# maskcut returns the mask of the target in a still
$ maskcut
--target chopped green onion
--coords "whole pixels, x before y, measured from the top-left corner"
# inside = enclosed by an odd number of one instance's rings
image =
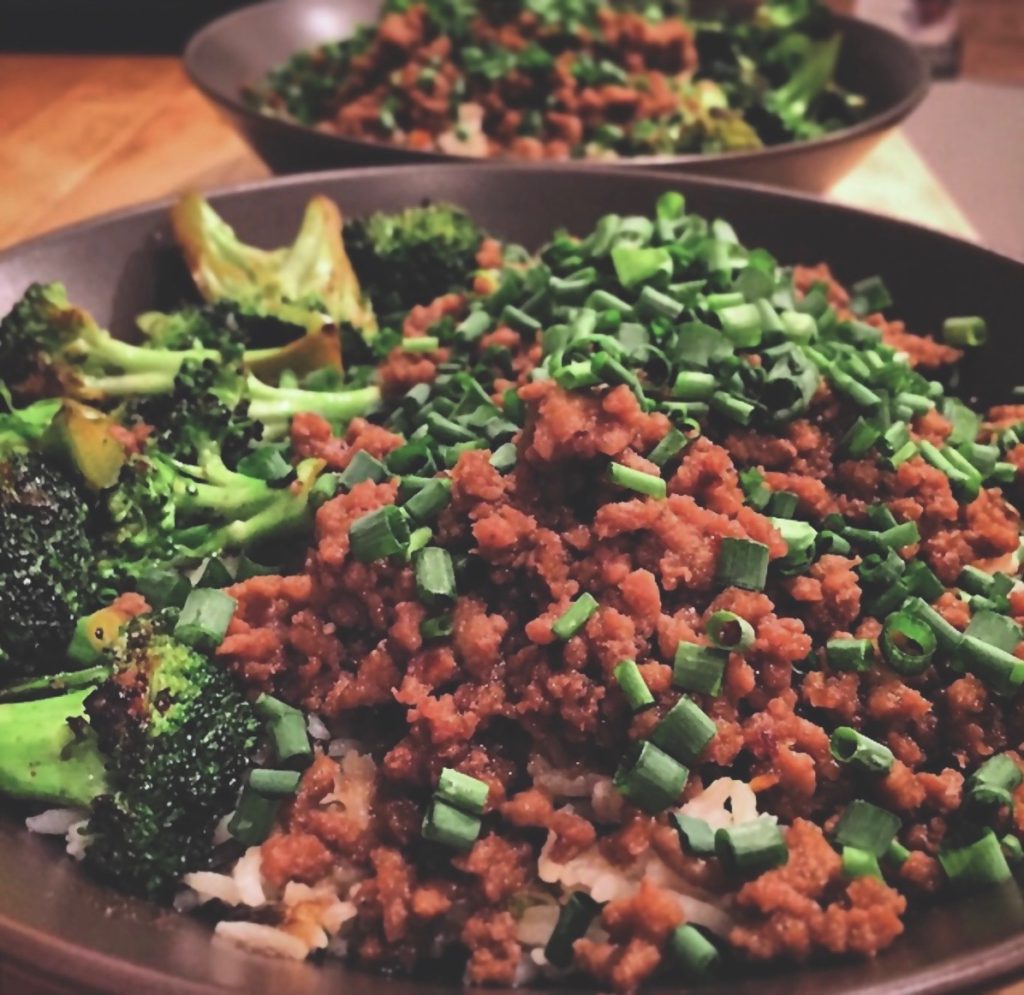
[[[544,956],[548,962],[559,968],[566,968],[572,963],[574,942],[585,935],[591,923],[602,907],[585,892],[575,891],[560,909],[558,920],[544,949]]]
[[[706,623],[705,630],[709,642],[716,648],[740,652],[753,644],[755,637],[754,629],[748,621],[730,611],[723,610],[713,613]]]
[[[721,308],[717,313],[724,334],[737,348],[753,348],[761,342],[763,330],[760,310],[752,303],[741,303]]]
[[[265,795],[247,786],[243,790],[236,810],[227,825],[227,830],[238,842],[247,847],[260,845],[267,839],[273,828],[281,802],[279,797]]]
[[[817,337],[818,331],[817,322],[812,314],[789,310],[784,310],[778,315],[783,328],[783,334],[789,341],[806,343],[811,341]]]
[[[710,403],[712,409],[733,421],[743,425],[749,424],[752,418],[755,406],[746,400],[718,390],[712,397]]]
[[[975,613],[964,634],[979,640],[1012,654],[1024,636],[1020,626],[1007,616],[990,610],[982,610]]]
[[[672,391],[672,397],[687,401],[701,401],[710,399],[718,387],[718,379],[714,374],[699,371],[685,370],[679,373],[675,381]]]
[[[850,309],[856,314],[862,317],[872,313],[881,311],[893,303],[891,295],[880,277],[873,276],[854,283],[851,288],[851,294]]]
[[[200,650],[212,650],[222,642],[236,609],[237,602],[222,590],[208,588],[196,588],[189,593],[174,629],[174,637],[180,641]]]
[[[684,304],[667,294],[648,285],[643,287],[637,299],[636,308],[638,313],[653,319],[664,318],[674,320],[680,316],[684,309]]]
[[[903,613],[908,613],[926,624],[932,631],[939,646],[947,654],[953,653],[959,649],[964,638],[962,634],[920,597],[912,597],[905,602],[902,609]]]
[[[647,459],[656,465],[661,467],[686,447],[690,440],[684,433],[675,428],[671,428],[669,432],[664,436],[652,451],[648,454]]]
[[[886,861],[902,866],[910,856],[911,851],[901,844],[898,839],[894,838],[883,856]]]
[[[968,845],[956,848],[943,847],[939,850],[938,859],[951,883],[960,888],[973,888],[1002,883],[1010,879],[1012,875],[998,838],[991,829],[987,829],[978,839]]]
[[[423,838],[460,851],[469,850],[478,837],[481,827],[481,820],[476,816],[465,812],[436,797],[431,801],[424,818],[421,831]]]
[[[368,480],[375,482],[381,482],[389,476],[389,471],[384,464],[363,450],[358,450],[346,468],[338,476],[338,483],[350,491],[358,483]]]
[[[684,696],[665,715],[656,726],[650,738],[653,743],[670,756],[682,763],[689,764],[696,760],[716,734],[717,728],[715,722],[692,700]]]
[[[772,494],[765,512],[772,517],[784,520],[791,520],[796,512],[799,504],[799,499],[797,495],[786,491],[777,491]]]
[[[870,669],[874,659],[874,649],[869,639],[830,639],[825,645],[825,655],[828,661],[828,665],[835,670],[856,670],[863,672]]]
[[[1016,692],[1024,682],[1024,662],[1012,654],[993,645],[970,636],[964,635],[960,644],[961,654],[968,669],[982,680],[990,689],[1000,694],[1011,694]]]
[[[885,774],[890,770],[894,761],[894,756],[888,747],[848,726],[842,726],[835,729],[830,739],[830,753],[839,763],[851,765],[872,774]]]
[[[651,742],[639,741],[631,745],[615,775],[613,782],[616,789],[634,805],[651,815],[657,814],[677,801],[685,786],[689,773],[688,769]]]
[[[455,575],[451,555],[446,549],[435,547],[422,548],[415,556],[414,561],[415,581],[419,598],[423,603],[432,608],[446,606],[454,600],[456,593]]]
[[[609,476],[612,482],[640,494],[660,499],[665,499],[667,492],[667,487],[665,482],[662,478],[636,470],[618,463],[610,463],[609,468]]]
[[[766,545],[752,540],[727,537],[722,539],[716,572],[716,582],[723,587],[733,586],[755,591],[763,590],[767,577],[769,550]]]
[[[589,619],[598,610],[598,602],[588,593],[584,593],[558,618],[552,626],[552,631],[556,638],[564,641],[570,639]]]
[[[540,322],[520,308],[508,303],[502,310],[500,321],[521,335],[530,335],[535,334],[541,330],[542,326]]]
[[[492,317],[483,310],[472,311],[472,312],[455,327],[456,338],[463,344],[470,344],[481,338],[492,326]]]
[[[421,522],[431,521],[442,510],[450,503],[451,487],[451,480],[447,478],[432,478],[411,497],[404,503],[403,508],[414,521]]]
[[[896,551],[890,548],[885,550],[884,555],[879,553],[871,553],[864,557],[858,569],[859,578],[862,584],[887,588],[898,581],[904,572],[906,564]]]
[[[674,658],[673,675],[673,685],[687,691],[703,693],[716,696],[721,693],[723,677],[729,654],[724,650],[681,641],[677,645]]]
[[[842,866],[844,875],[849,878],[872,876],[884,881],[878,862],[878,857],[873,853],[851,846],[844,846],[842,850]]]
[[[451,614],[443,614],[434,618],[427,619],[422,622],[420,626],[420,632],[423,639],[428,641],[433,639],[444,638],[448,636],[453,632],[454,626]]]
[[[819,553],[823,555],[827,554],[840,555],[844,556],[850,553],[852,547],[848,541],[837,533],[829,530],[825,530],[818,533],[816,542]]]
[[[772,492],[766,485],[762,474],[755,468],[748,468],[739,471],[739,478],[747,503],[756,510],[762,510],[767,506],[772,496]]]
[[[986,806],[1009,806],[1012,802],[1012,792],[1022,783],[1022,771],[1008,754],[999,754],[985,761],[968,779],[966,785],[969,798],[975,803]]]
[[[349,534],[351,552],[356,559],[362,562],[371,562],[404,553],[410,537],[408,518],[402,510],[394,505],[385,505],[362,516],[351,524]]]
[[[772,517],[771,522],[787,544],[787,554],[776,563],[782,572],[788,574],[802,571],[811,561],[814,555],[817,532],[812,526],[805,522],[791,519]]]
[[[630,289],[661,276],[667,283],[671,278],[673,271],[673,259],[665,247],[643,248],[619,243],[611,251],[611,256],[616,275],[623,287]]]
[[[721,956],[717,948],[705,935],[692,925],[684,923],[675,929],[669,938],[669,949],[673,957],[681,968],[686,979],[696,981],[712,976],[721,965]]]
[[[276,759],[282,766],[299,769],[308,765],[312,760],[312,754],[305,717],[300,710],[263,693],[256,701],[254,707],[257,713],[263,720],[273,743]]]
[[[632,711],[637,712],[645,709],[653,705],[655,700],[642,675],[635,661],[630,659],[624,659],[618,663],[614,669],[613,674],[623,693]]]
[[[504,474],[510,471],[515,467],[518,457],[518,453],[516,445],[511,442],[506,442],[495,450],[488,461],[490,465],[496,469],[499,473]]]
[[[424,353],[436,351],[440,345],[439,339],[431,336],[406,337],[402,340],[401,347],[404,352],[411,353]]]
[[[289,797],[294,795],[302,776],[298,771],[290,770],[260,769],[254,769],[249,772],[247,782],[253,790],[270,797]]]
[[[788,856],[788,850],[779,826],[774,818],[760,815],[756,820],[717,830],[715,837],[716,853],[727,871],[745,879],[755,877],[768,870],[786,863]]]
[[[880,639],[880,644],[884,657],[892,668],[902,675],[917,675],[927,668],[937,647],[937,639],[931,628],[924,622],[913,615],[902,612],[889,615],[885,620]]]
[[[709,856],[715,854],[715,830],[706,820],[692,816],[682,812],[675,812],[670,815],[669,820],[675,827],[679,836],[681,845],[685,851],[689,851],[699,856]]]
[[[911,594],[918,595],[930,603],[938,599],[945,591],[945,587],[939,579],[923,560],[915,560],[906,566],[903,577]]]
[[[877,857],[884,855],[902,824],[900,818],[888,811],[858,798],[851,802],[844,811],[835,829],[834,838],[840,845],[854,847],[865,851]]]
[[[436,794],[441,800],[463,811],[477,815],[482,815],[488,798],[489,788],[485,782],[454,769],[445,767],[442,771],[438,783]]]
[[[878,541],[883,545],[892,549],[898,549],[920,542],[920,534],[916,522],[912,521],[907,521],[878,533]]]
[[[984,318],[978,316],[948,317],[943,324],[942,333],[944,341],[956,347],[975,347],[983,345],[987,339],[987,325]]]

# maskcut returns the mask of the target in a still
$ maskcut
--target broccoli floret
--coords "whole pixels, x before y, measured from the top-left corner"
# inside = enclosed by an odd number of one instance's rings
[[[183,350],[151,349],[122,342],[100,327],[87,312],[70,304],[63,286],[57,283],[31,285],[22,298],[0,322],[0,367],[13,394],[28,398],[66,395],[89,401],[113,400],[134,394],[158,393],[169,390],[183,363],[189,361],[218,360],[219,352],[199,347]]]
[[[301,338],[317,328],[317,323],[304,311],[293,316],[297,320],[287,320],[276,315],[256,313],[229,301],[221,300],[213,303],[198,305],[186,305],[176,311],[167,313],[156,311],[146,312],[138,317],[137,324],[151,347],[179,350],[200,347],[217,350],[226,360],[241,360],[245,352],[269,352]]]
[[[156,899],[168,898],[182,874],[208,866],[216,823],[234,807],[244,774],[257,748],[259,725],[255,713],[225,670],[165,633],[160,622],[152,618],[133,621],[115,648],[111,676],[94,689],[75,691],[55,697],[0,705],[0,791],[17,798],[89,807],[87,864],[104,878],[133,893]]]
[[[470,274],[477,269],[475,257],[485,234],[465,212],[448,204],[434,204],[410,208],[398,213],[376,213],[367,218],[346,222],[345,237],[352,263],[364,287],[380,314],[388,314],[428,302],[449,290],[466,287]]]
[[[96,590],[93,543],[89,537],[91,510],[82,492],[60,469],[36,453],[17,453],[0,461],[0,671],[7,676],[46,672],[63,659],[78,617],[93,605]]]
[[[315,197],[308,203],[296,241],[288,247],[265,251],[241,242],[234,231],[201,196],[189,193],[176,204],[171,213],[172,225],[198,289],[207,301],[231,301],[254,314],[271,316],[318,331],[324,324],[325,316],[335,323],[347,322],[369,335],[377,330],[372,308],[365,300],[342,240],[342,218],[336,205],[325,197]]]

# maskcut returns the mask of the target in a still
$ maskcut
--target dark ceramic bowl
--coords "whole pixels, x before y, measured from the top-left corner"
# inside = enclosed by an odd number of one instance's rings
[[[227,116],[260,157],[277,173],[365,165],[468,161],[458,156],[411,150],[384,143],[355,140],[265,116],[248,107],[242,97],[243,87],[257,82],[296,51],[351,36],[357,25],[376,20],[381,0],[284,0],[244,9],[214,21],[195,36],[184,51],[185,66],[192,80]],[[752,152],[646,157],[583,164],[590,168],[652,168],[768,183],[816,192],[826,190],[861,159],[886,133],[917,106],[928,88],[928,70],[916,50],[903,39],[871,24],[848,18],[838,18],[844,39],[837,81],[868,99],[869,116],[858,124],[815,140],[790,143]]]
[[[315,192],[330,195],[350,214],[401,208],[430,197],[461,203],[494,233],[536,248],[558,224],[583,232],[604,212],[648,212],[661,191],[680,188],[694,211],[729,218],[747,243],[764,245],[785,261],[829,261],[842,280],[882,273],[897,302],[895,312],[917,330],[935,329],[944,315],[982,312],[989,320],[990,342],[963,366],[963,392],[987,403],[1005,400],[1024,373],[1024,264],[931,231],[792,194],[704,180],[631,172],[550,170],[496,164],[488,169],[460,166],[395,170],[359,170],[255,184],[213,197],[215,204],[248,241],[278,245],[291,238],[305,202]],[[433,979],[414,981],[379,978],[332,962],[323,965],[286,963],[249,955],[213,939],[204,923],[123,899],[92,881],[52,842],[25,832],[21,813],[9,804],[0,815],[0,991],[201,995],[230,991],[269,995],[300,991],[308,995],[451,995],[454,989]],[[977,992],[994,979],[1024,968],[1024,897],[1014,884],[912,915],[904,938],[871,963],[835,962],[737,977],[713,990],[718,995],[917,995],[958,990]],[[31,280],[65,280],[72,299],[91,309],[102,323],[126,334],[139,311],[176,304],[190,285],[171,238],[165,202],[78,226],[0,253],[0,315]],[[54,988],[5,987],[5,963],[54,980]]]

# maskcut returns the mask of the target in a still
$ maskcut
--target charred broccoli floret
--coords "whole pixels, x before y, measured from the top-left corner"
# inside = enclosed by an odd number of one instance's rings
[[[119,340],[100,327],[87,312],[70,304],[64,286],[58,283],[32,285],[0,323],[0,365],[12,393],[25,398],[64,395],[92,401],[114,400],[131,395],[157,393],[169,390],[182,365],[189,361],[218,360],[220,354],[215,350],[198,347],[181,350],[156,349],[133,345]]]
[[[444,292],[464,286],[466,275],[476,268],[475,257],[485,234],[467,213],[448,204],[432,204],[407,209],[398,213],[378,212],[365,219],[346,222],[345,235],[350,257],[365,290],[380,314],[388,314],[428,302]]]
[[[36,453],[18,453],[0,459],[0,671],[9,676],[46,672],[62,661],[77,619],[91,606],[95,596],[94,552],[89,535],[90,508],[81,491],[64,472]]]
[[[133,621],[115,648],[112,675],[95,689],[76,691],[54,697],[0,705],[0,791],[24,799],[89,807],[87,862],[102,877],[133,893],[157,899],[168,897],[183,874],[209,865],[214,829],[221,818],[234,808],[243,778],[257,747],[259,724],[251,706],[234,685],[228,673],[202,655],[167,635],[159,621],[150,618]]]
[[[327,318],[335,323],[347,322],[369,335],[377,329],[371,306],[365,301],[342,240],[342,220],[338,207],[325,197],[315,197],[308,203],[297,238],[291,246],[268,251],[242,243],[234,231],[201,196],[192,193],[183,197],[172,210],[172,225],[199,291],[207,301],[228,300],[255,314],[273,316],[317,331]]]

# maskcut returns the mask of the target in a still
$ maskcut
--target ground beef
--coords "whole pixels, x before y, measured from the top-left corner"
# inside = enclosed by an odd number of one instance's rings
[[[603,988],[630,993],[660,969],[668,936],[685,918],[665,874],[735,901],[736,923],[727,941],[746,958],[804,960],[822,951],[872,956],[899,936],[906,894],[931,894],[946,883],[935,857],[963,800],[965,771],[1024,737],[1024,711],[993,695],[970,673],[898,675],[879,653],[882,620],[864,612],[877,591],[861,589],[858,555],[822,555],[797,576],[770,575],[763,592],[723,586],[716,578],[724,538],[750,539],[766,545],[773,564],[788,552],[778,528],[745,500],[740,471],[758,468],[768,489],[797,495],[797,515],[815,524],[836,511],[866,525],[871,507],[882,504],[921,531],[920,553],[943,582],[952,585],[964,565],[993,561],[1017,549],[1020,516],[995,488],[962,505],[943,474],[916,456],[894,470],[837,455],[848,417],[831,391],[818,391],[806,416],[775,436],[730,426],[695,439],[661,471],[668,491],[663,501],[616,487],[607,477],[608,460],[651,473],[650,452],[671,428],[665,415],[647,410],[627,386],[570,394],[549,379],[530,379],[539,352],[502,324],[481,349],[499,346],[511,355],[492,396],[515,387],[525,411],[514,470],[499,473],[485,449],[463,452],[438,474],[451,481],[451,500],[432,523],[432,543],[450,549],[459,574],[448,635],[432,638],[421,626],[439,613],[418,595],[414,566],[399,557],[365,564],[352,557],[348,530],[362,515],[397,502],[398,480],[364,481],[320,505],[303,573],[252,578],[228,588],[238,607],[218,655],[253,695],[265,691],[317,713],[342,740],[341,751],[319,752],[262,850],[264,878],[276,888],[291,880],[314,884],[340,871],[358,877],[350,949],[359,963],[408,972],[443,948],[463,952],[470,983],[510,985],[523,969],[516,922],[526,896],[546,891],[537,862],[603,861],[622,872],[654,867],[635,888],[605,905],[596,930],[574,944],[574,964]],[[721,694],[692,694],[716,728],[678,801],[690,800],[725,772],[754,789],[759,810],[781,820],[788,845],[787,863],[745,883],[730,877],[714,857],[697,857],[682,847],[665,813],[652,817],[624,801],[610,781],[628,744],[649,735],[682,695],[673,684],[673,660],[679,642],[707,644],[710,617],[731,611],[751,625],[753,643],[724,657]],[[857,796],[899,813],[909,857],[900,868],[885,866],[886,881],[848,878],[829,836],[839,812]],[[475,777],[487,786],[482,829],[472,846],[454,855],[422,840],[422,817],[444,767]],[[294,452],[342,470],[359,450],[382,459],[404,439],[379,425],[356,419],[340,437],[316,416],[301,416],[291,426]],[[854,778],[830,755],[830,731],[848,724],[890,747],[896,760],[884,777]],[[393,352],[382,366],[386,395],[435,378],[445,355]],[[615,20],[605,28],[627,50],[639,45],[667,60],[686,58],[685,40],[668,31],[640,38],[631,22]],[[870,639],[878,659],[868,672],[834,670],[822,647],[836,636]],[[402,333],[417,337],[466,310],[463,298],[448,295],[410,314]],[[655,701],[633,715],[613,673],[623,659],[634,660]],[[569,639],[558,638],[554,624],[585,590],[599,606]],[[923,365],[949,357],[946,347],[915,344],[899,326],[884,325],[883,334]],[[837,309],[849,301],[826,269],[796,269],[798,289],[822,282]],[[949,590],[933,607],[959,631],[970,623],[971,606]],[[389,25],[387,47],[419,46],[415,16]],[[950,424],[934,412],[914,421],[915,436],[942,443]],[[604,93],[608,106],[631,108],[636,94]],[[498,265],[501,246],[484,244],[480,265]],[[1024,623],[1024,595],[1013,592],[1009,612]],[[1019,790],[1014,817],[1024,827],[1024,790]]]

